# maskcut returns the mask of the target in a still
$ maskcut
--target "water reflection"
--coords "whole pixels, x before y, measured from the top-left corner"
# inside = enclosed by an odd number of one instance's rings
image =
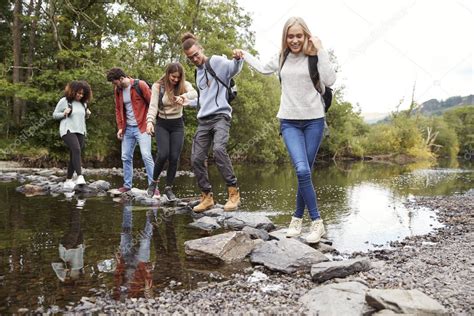
[[[198,282],[220,279],[243,269],[234,264],[215,266],[201,260],[191,260],[185,256],[184,241],[204,237],[208,234],[187,226],[194,219],[188,214],[173,214],[165,210],[113,201],[110,197],[87,197],[86,201],[82,195],[25,197],[14,190],[20,183],[0,183],[0,314],[16,313],[19,307],[28,307],[33,312],[38,306],[65,305],[82,297],[98,294],[114,295],[120,299],[135,296],[146,296],[149,291],[159,291],[165,287],[194,288]],[[345,252],[362,250],[410,235],[427,232],[437,224],[431,210],[407,208],[403,204],[413,196],[445,195],[466,192],[474,187],[474,163],[462,164],[460,170],[450,163],[441,169],[430,166],[404,166],[359,162],[352,164],[318,165],[313,174],[319,203],[329,236],[338,250]],[[235,166],[238,175],[243,203],[242,210],[268,215],[277,226],[287,225],[293,211],[297,183],[291,165],[249,166]],[[183,176],[176,179],[177,195],[183,197],[199,195],[194,178]],[[218,202],[226,201],[226,186],[217,179],[220,175],[214,166],[210,166],[211,182],[215,183]],[[116,186],[120,185],[121,178],[100,177]]]
[[[50,263],[53,269],[53,270],[60,281],[68,283],[78,279],[84,272],[84,239],[81,224],[81,210],[85,203],[85,199],[78,199],[78,204],[74,207],[70,206],[69,222],[64,234],[60,240],[59,246],[58,248],[60,261]]]
[[[129,298],[143,296],[149,298],[153,297],[152,287],[153,283],[152,274],[154,267],[150,259],[150,249],[152,237],[156,228],[153,222],[157,212],[157,208],[146,212],[146,220],[143,229],[137,233],[136,237],[133,236],[133,205],[128,201],[123,204],[122,223],[122,231],[120,237],[120,244],[116,256],[117,265],[114,274],[114,299],[119,300],[125,296]]]
[[[158,287],[163,287],[169,284],[170,280],[174,280],[180,282],[184,281],[184,276],[183,265],[179,253],[177,237],[173,220],[173,214],[170,212],[163,212],[156,222],[160,228],[154,236],[154,242],[156,254],[155,264],[158,268],[154,276],[154,280]]]

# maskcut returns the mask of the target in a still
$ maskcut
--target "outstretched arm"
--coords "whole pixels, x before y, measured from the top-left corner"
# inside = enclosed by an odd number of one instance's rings
[[[257,58],[245,50],[235,49],[233,53],[234,53],[234,59],[236,55],[237,56],[244,59],[253,69],[265,75],[269,75],[274,73],[279,70],[279,58],[276,54],[268,63],[264,64]]]

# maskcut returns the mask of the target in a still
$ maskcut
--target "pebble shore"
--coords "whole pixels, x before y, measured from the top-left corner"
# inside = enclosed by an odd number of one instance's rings
[[[288,275],[269,271],[260,266],[247,269],[225,281],[200,284],[198,288],[191,290],[174,290],[173,280],[167,288],[155,292],[153,298],[128,299],[123,302],[114,301],[106,294],[90,297],[82,297],[81,302],[61,308],[54,306],[47,308],[39,308],[36,312],[51,313],[60,312],[68,314],[82,313],[165,314],[237,314],[242,315],[281,314],[306,314],[309,310],[298,300],[308,291],[318,286],[331,283],[347,281],[357,281],[372,288],[385,289],[401,288],[406,289],[418,289],[442,304],[451,315],[473,315],[474,287],[473,277],[474,267],[473,247],[474,235],[473,231],[474,217],[474,190],[465,194],[439,197],[420,197],[406,203],[412,209],[427,207],[435,210],[443,226],[426,235],[409,237],[401,241],[391,243],[389,249],[374,250],[367,253],[352,253],[353,257],[363,255],[370,258],[373,268],[369,271],[360,273],[341,279],[333,279],[319,285],[313,282],[309,273],[303,273]],[[19,310],[19,312],[33,312],[26,310]]]

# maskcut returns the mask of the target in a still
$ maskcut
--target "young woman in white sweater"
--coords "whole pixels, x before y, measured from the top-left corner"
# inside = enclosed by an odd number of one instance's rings
[[[281,50],[269,63],[263,64],[248,52],[238,49],[234,50],[234,56],[243,58],[252,68],[263,74],[268,74],[278,73],[281,81],[281,95],[280,106],[277,116],[280,121],[280,130],[295,169],[298,181],[298,190],[296,200],[296,208],[287,232],[287,237],[293,237],[301,234],[302,220],[305,208],[307,208],[312,222],[310,232],[307,238],[308,243],[317,243],[325,233],[323,221],[318,210],[316,195],[312,181],[312,168],[322,139],[325,122],[324,102],[321,95],[316,89],[310,76],[307,57],[317,55],[318,59],[319,85],[323,95],[326,88],[334,84],[336,77],[327,52],[323,48],[319,38],[312,36],[304,20],[298,17],[292,17],[285,24],[283,29]]]

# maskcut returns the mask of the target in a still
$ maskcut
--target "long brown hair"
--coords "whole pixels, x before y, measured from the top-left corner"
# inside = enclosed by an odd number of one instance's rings
[[[168,64],[166,68],[165,73],[162,78],[159,79],[158,82],[160,85],[164,85],[166,94],[168,98],[168,100],[173,101],[173,96],[177,96],[182,94],[186,92],[185,87],[185,75],[183,67],[179,62],[175,62],[177,63],[172,63]],[[173,87],[173,86],[169,79],[170,74],[174,73],[177,72],[180,74],[180,79],[177,85]]]
[[[92,98],[92,91],[89,84],[85,81],[72,81],[67,84],[64,91],[64,94],[68,102],[71,102],[75,100],[75,96],[79,91],[83,90],[83,95],[80,101],[82,103],[89,103]]]
[[[307,25],[304,20],[300,17],[290,17],[286,22],[283,28],[282,37],[282,44],[280,54],[280,69],[284,56],[288,55],[289,51],[290,51],[288,46],[287,39],[288,32],[290,27],[297,25],[301,26],[305,37],[302,50],[305,55],[313,56],[317,54],[317,50],[313,43],[309,41],[309,38],[312,37],[311,33]]]

